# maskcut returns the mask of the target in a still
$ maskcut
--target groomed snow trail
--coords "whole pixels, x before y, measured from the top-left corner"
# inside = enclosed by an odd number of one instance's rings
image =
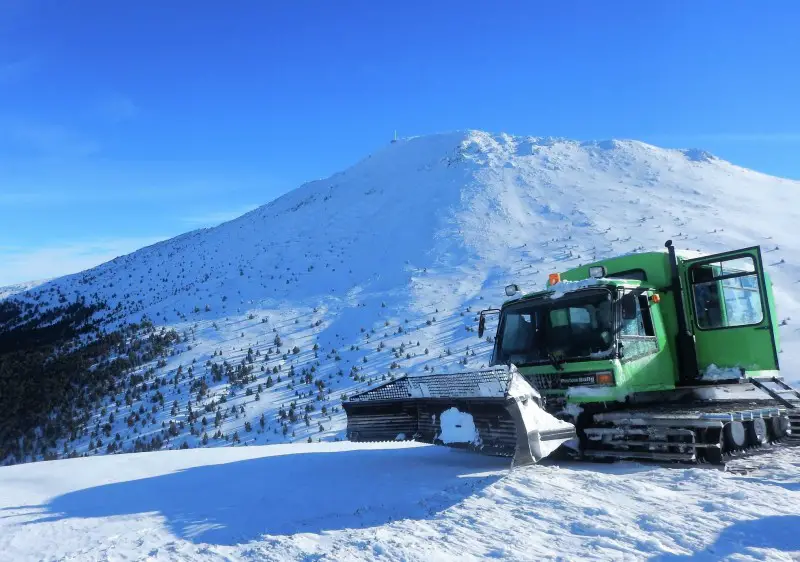
[[[800,555],[800,454],[786,449],[747,462],[764,467],[744,476],[697,468],[674,469],[628,463],[539,465],[508,471],[508,461],[440,447],[406,443],[359,444],[342,442],[175,451],[54,461],[0,468],[0,560],[401,560],[416,561],[500,559],[517,560],[793,560]]]

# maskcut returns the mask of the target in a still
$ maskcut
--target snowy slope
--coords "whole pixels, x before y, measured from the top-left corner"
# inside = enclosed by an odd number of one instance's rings
[[[94,418],[75,439],[58,442],[55,452],[102,453],[110,440],[98,430],[107,422],[121,449],[129,451],[135,438],[164,434],[170,422],[182,423],[177,436],[167,436],[165,448],[199,445],[205,432],[210,446],[335,439],[343,437],[344,418],[339,407],[340,397],[388,375],[428,369],[440,372],[485,365],[491,346],[474,334],[477,310],[501,304],[503,286],[514,281],[526,289],[542,288],[548,273],[619,253],[661,248],[668,238],[680,248],[713,252],[761,244],[774,281],[783,341],[782,363],[788,379],[800,379],[800,298],[794,292],[800,277],[800,240],[792,233],[800,220],[800,183],[743,169],[698,150],[667,150],[634,141],[579,142],[546,138],[523,138],[472,131],[408,139],[391,145],[341,173],[309,184],[220,227],[195,231],[124,256],[86,272],[52,281],[21,295],[55,305],[58,293],[109,302],[108,326],[147,317],[186,336],[173,355],[136,370],[178,383],[160,387],[166,406],[152,410],[152,384],[129,406],[120,392],[97,403]],[[252,364],[254,380],[243,387],[212,380],[210,363],[237,365]],[[301,415],[283,436],[279,413],[294,401]],[[207,415],[207,424],[188,424],[188,400]],[[218,428],[210,424],[218,409],[225,415]],[[139,411],[142,419],[132,426],[125,422]],[[301,420],[307,404],[311,409],[308,424]],[[209,391],[197,395],[201,379]],[[295,378],[286,377],[293,365]]]
[[[4,299],[16,294],[31,290],[32,289],[47,282],[49,280],[40,280],[38,281],[33,281],[21,283],[0,287],[0,300]]]
[[[408,443],[386,444],[318,443],[149,453],[63,460],[0,468],[0,560],[170,560],[400,560],[426,562],[442,560],[738,560],[797,560],[800,555],[800,480],[797,454],[778,453],[749,462],[766,466],[743,476],[710,469],[673,469],[624,463],[612,465],[589,464],[535,465],[508,472],[506,460],[438,447]]]

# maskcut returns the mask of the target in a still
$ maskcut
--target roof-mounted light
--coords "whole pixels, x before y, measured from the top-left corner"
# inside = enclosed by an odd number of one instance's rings
[[[505,287],[505,292],[506,296],[510,297],[515,295],[519,290],[519,286],[515,284],[510,284]]]
[[[551,286],[556,284],[560,282],[561,278],[560,273],[551,273],[549,276],[548,280],[548,284]]]

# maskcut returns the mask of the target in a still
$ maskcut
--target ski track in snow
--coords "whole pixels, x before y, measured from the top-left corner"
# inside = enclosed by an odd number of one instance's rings
[[[0,560],[403,560],[414,561],[499,559],[516,560],[793,560],[800,556],[800,479],[797,454],[783,450],[747,462],[760,468],[745,476],[700,468],[666,468],[628,463],[608,464],[576,463],[537,465],[510,470],[508,460],[439,447],[409,443],[358,444],[342,442],[158,452],[63,460],[0,468]]]

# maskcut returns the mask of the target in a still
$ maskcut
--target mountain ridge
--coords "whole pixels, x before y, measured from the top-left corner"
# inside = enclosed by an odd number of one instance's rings
[[[82,454],[113,437],[123,451],[145,436],[166,447],[244,443],[343,438],[344,418],[338,408],[342,395],[386,377],[433,368],[438,372],[486,364],[491,344],[475,337],[475,312],[503,301],[502,286],[514,281],[528,290],[542,288],[549,273],[618,254],[661,248],[668,237],[679,247],[711,253],[762,243],[774,284],[786,352],[782,354],[790,378],[800,365],[792,316],[800,318],[800,299],[793,291],[800,274],[800,244],[789,233],[800,218],[800,183],[749,171],[697,150],[662,149],[639,141],[579,141],[467,131],[399,140],[329,178],[312,181],[216,228],[194,230],[77,274],[54,280],[8,299],[35,307],[36,314],[69,302],[101,303],[81,341],[134,324],[140,336],[125,332],[124,342],[174,331],[178,337],[164,335],[172,350],[156,346],[158,357],[119,345],[117,354],[134,357],[111,391],[87,401],[79,428],[47,443],[46,450]],[[192,414],[191,404],[213,417],[224,409],[223,421],[203,424]],[[314,407],[291,422],[287,413],[292,401],[300,408]],[[129,424],[133,412],[142,419]]]

